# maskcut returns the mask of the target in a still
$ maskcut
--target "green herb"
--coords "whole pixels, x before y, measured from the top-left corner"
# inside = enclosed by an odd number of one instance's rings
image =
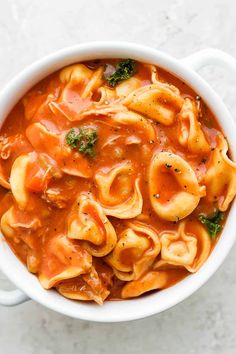
[[[218,210],[217,209],[211,217],[207,217],[206,215],[202,214],[199,215],[199,219],[202,224],[204,224],[207,228],[208,232],[213,240],[215,239],[217,234],[222,230],[222,227],[220,223],[224,218],[224,214]]]
[[[96,153],[95,152],[95,146],[97,142],[98,138],[97,132],[95,129],[87,128],[80,128],[77,130],[73,127],[66,135],[65,140],[66,138],[66,142],[72,149],[76,149],[81,153],[90,157],[94,158]]]
[[[74,128],[72,128],[66,135],[66,143],[72,148],[76,148],[77,146],[77,138],[78,136]]]
[[[116,69],[114,73],[108,77],[106,79],[109,84],[109,85],[113,86],[113,87],[117,85],[120,81],[129,79],[130,77],[134,75],[136,71],[135,68],[135,61],[131,59],[127,59],[120,62],[116,65]]]

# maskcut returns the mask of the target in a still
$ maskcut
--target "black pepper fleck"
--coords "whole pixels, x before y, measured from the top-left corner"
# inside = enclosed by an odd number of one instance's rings
[[[169,164],[165,164],[165,167],[169,169],[173,166]]]

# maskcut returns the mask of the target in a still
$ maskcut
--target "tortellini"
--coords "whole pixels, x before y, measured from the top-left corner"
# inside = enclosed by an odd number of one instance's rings
[[[19,208],[23,210],[33,210],[35,205],[35,193],[44,191],[52,179],[56,180],[57,179],[62,177],[61,172],[50,157],[43,153],[39,154],[35,152],[20,155],[14,162],[12,166],[10,178],[10,184],[12,193],[15,200]]]
[[[1,219],[1,230],[6,237],[19,239],[20,236],[22,231],[30,230],[34,231],[41,227],[41,222],[39,218],[35,216],[34,215],[33,219],[31,215],[23,214],[13,206],[3,214],[3,215]]]
[[[116,92],[117,96],[121,98],[121,99],[125,99],[130,93],[137,89],[141,86],[141,81],[134,77],[131,78],[118,84],[116,88]]]
[[[44,94],[45,95],[40,94],[40,91],[35,92],[33,91],[34,92],[30,92],[23,98],[22,102],[24,107],[24,113],[25,119],[29,121],[31,120],[51,101],[52,95],[50,95]]]
[[[116,114],[112,117],[112,121],[113,120],[119,124],[130,126],[134,126],[136,130],[136,133],[138,133],[145,136],[148,142],[152,142],[153,143],[156,139],[156,134],[154,129],[151,123],[146,119],[142,116],[136,113],[128,111],[123,111],[125,112],[120,112]]]
[[[220,211],[226,211],[236,194],[236,163],[231,161],[229,157],[227,156],[228,146],[226,139],[224,138],[222,134],[219,134],[216,139],[217,139],[217,144],[210,158],[209,165],[205,177],[205,182],[207,190],[207,199],[212,202],[217,202]]]
[[[173,221],[178,221],[189,215],[197,206],[202,195],[204,195],[204,186],[200,187],[196,176],[193,170],[187,162],[178,155],[166,152],[161,152],[154,155],[150,165],[149,176],[149,186],[150,200],[153,208],[158,216],[166,220]]]
[[[101,105],[106,104],[108,104],[110,101],[114,101],[116,98],[116,94],[115,90],[105,86],[100,86],[102,87],[98,88],[98,93],[100,94],[100,98],[98,103]]]
[[[66,280],[59,283],[56,287],[60,294],[68,298],[75,300],[91,301],[92,300],[101,305],[111,292],[107,289],[111,286],[113,273],[112,273],[111,269],[103,264],[102,265],[96,262],[91,268],[90,272],[82,275],[73,279]]]
[[[10,178],[10,171],[13,163],[18,156],[25,152],[30,151],[30,146],[23,134],[17,134],[7,137],[3,135],[4,136],[0,136],[0,184],[3,188],[10,189],[9,176]]]
[[[48,289],[53,287],[60,282],[66,279],[74,278],[82,274],[89,272],[92,266],[92,256],[83,248],[77,243],[73,240],[70,240],[65,234],[60,234],[50,239],[47,245],[47,256],[42,261],[41,268],[39,272],[39,278],[40,282],[45,289]]]
[[[118,241],[112,253],[107,256],[106,260],[112,267],[117,278],[121,280],[127,281],[139,279],[151,266],[160,251],[160,241],[157,232],[147,225],[139,222],[129,222],[126,229],[118,236]]]
[[[110,168],[104,168],[97,172],[95,176],[95,180],[97,184],[99,200],[106,214],[112,216],[122,219],[127,219],[132,218],[137,216],[141,213],[143,204],[143,200],[139,185],[140,181],[138,176],[134,178],[134,170],[132,165],[129,161],[125,161],[121,163]]]
[[[26,209],[26,208],[29,204],[30,193],[29,192],[26,187],[26,179],[27,169],[30,163],[31,163],[32,155],[31,153],[29,154],[21,155],[17,158],[13,164],[11,171],[10,180],[10,184],[13,195],[18,205],[21,209]]]
[[[103,81],[103,68],[101,67],[95,71],[91,70],[82,64],[77,64],[65,68],[61,71],[59,76],[61,81],[65,86],[59,99],[57,102],[53,101],[50,104],[50,105],[55,113],[57,112],[64,115],[69,121],[78,121],[82,119],[82,116],[80,116],[80,112],[89,107],[93,102],[92,98],[93,94],[101,85]],[[71,103],[75,97],[77,98]]]
[[[59,76],[62,83],[67,85],[71,88],[78,85],[81,92],[81,97],[84,98],[91,97],[95,89],[101,86],[102,82],[103,69],[101,66],[98,70],[94,71],[91,70],[82,64],[77,64],[65,68],[61,71]],[[65,94],[65,90],[62,97],[66,99]]]
[[[211,242],[210,237],[204,227],[198,222],[191,222],[181,221],[177,231],[169,232],[164,232],[160,235],[161,249],[161,260],[157,262],[154,268],[159,269],[163,268],[167,264],[185,267],[188,271],[192,273],[197,271],[207,259],[209,255],[211,248]]]
[[[165,271],[150,271],[137,280],[133,280],[129,282],[126,283],[122,289],[121,296],[124,299],[137,297],[149,291],[154,290],[161,289],[165,287],[166,287],[168,280],[168,273]]]
[[[68,237],[72,239],[77,239],[83,241],[83,246],[88,252],[94,256],[98,257],[102,257],[110,253],[115,246],[117,238],[116,233],[112,225],[106,216],[101,206],[95,201],[87,195],[81,195],[77,200],[69,216],[68,223]]]
[[[114,114],[122,112],[127,112],[127,109],[122,105],[119,102],[115,103],[117,102],[110,104],[103,103],[101,104],[94,104],[89,107],[82,112],[81,112],[80,116],[82,120],[83,119],[95,116],[96,117],[100,117],[98,116],[105,117],[112,117]]]
[[[43,151],[50,155],[56,160],[63,156],[63,152],[65,155],[69,153],[69,148],[65,151],[61,152],[61,147],[63,143],[63,139],[60,139],[60,136],[54,132],[48,130],[42,123],[38,122],[32,124],[28,126],[26,131],[26,135],[35,150],[40,151],[38,152]]]
[[[8,178],[4,172],[4,168],[3,170],[1,163],[0,165],[0,186],[4,187],[2,188],[10,189],[10,184],[8,180]]]
[[[201,127],[201,123],[198,120],[198,110],[196,105],[193,101],[188,98],[186,98],[179,114],[178,113],[179,129],[178,138],[181,145],[187,148],[190,152],[195,154],[202,153],[202,154],[207,153],[211,150],[208,142]]]
[[[158,83],[142,87],[132,92],[128,96],[123,102],[128,108],[142,114],[164,125],[171,125],[174,121],[177,113],[179,113],[183,105],[184,101],[176,87],[164,83],[158,82]]]
[[[35,216],[34,214],[28,214],[14,206],[11,206],[3,215],[1,219],[1,231],[6,238],[13,241],[17,244],[22,245],[21,259],[25,260],[28,270],[33,273],[37,273],[39,269],[40,259],[37,249],[37,237],[34,235],[42,228],[42,222],[39,216]]]
[[[151,80],[152,84],[158,84],[160,82],[159,79],[157,69],[154,65],[147,64],[146,66],[148,67],[151,73]]]
[[[137,89],[143,86],[143,82],[142,80],[137,78],[138,77],[132,77],[120,83],[116,86],[116,92],[117,96],[121,98],[122,100],[126,98],[126,97]],[[158,76],[156,67],[154,65],[146,64],[145,66],[148,70],[150,73],[150,80],[152,84],[159,84]]]

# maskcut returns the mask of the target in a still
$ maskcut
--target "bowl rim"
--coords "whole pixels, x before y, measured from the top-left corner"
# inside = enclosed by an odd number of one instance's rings
[[[159,313],[179,303],[191,295],[205,283],[214,273],[222,263],[235,242],[236,234],[231,226],[236,216],[236,203],[235,199],[231,206],[223,232],[217,244],[206,262],[198,272],[189,276],[170,288],[139,298],[128,300],[106,302],[102,307],[89,303],[80,303],[66,299],[52,291],[48,292],[43,289],[39,288],[39,283],[36,277],[29,273],[9,248],[6,242],[1,242],[4,238],[0,236],[0,269],[14,284],[32,299],[55,311],[71,317],[98,322],[119,322],[139,319]],[[89,42],[62,49],[44,57],[29,66],[11,80],[0,93],[0,102],[1,110],[0,121],[3,122],[11,109],[20,98],[35,84],[48,75],[67,65],[88,59],[101,58],[131,58],[156,65],[166,70],[181,79],[203,98],[207,105],[215,115],[227,137],[233,158],[236,158],[236,142],[234,138],[236,134],[236,127],[229,112],[221,99],[203,78],[179,60],[153,48],[129,42],[109,42]]]

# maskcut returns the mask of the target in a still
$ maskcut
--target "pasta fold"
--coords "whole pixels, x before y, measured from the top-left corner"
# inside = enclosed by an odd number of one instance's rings
[[[3,135],[4,136],[0,136],[0,186],[10,190],[10,186],[9,179],[12,165],[16,158],[21,155],[21,154],[31,150],[30,144],[27,141],[23,134],[17,134],[7,137]]]
[[[230,160],[227,154],[228,150],[228,145],[226,140],[221,133],[216,137],[217,141],[217,145],[211,155],[204,181],[206,185],[206,198],[211,202],[217,202],[220,211],[226,211],[234,198],[236,194],[236,163]]]
[[[91,255],[98,257],[102,257],[110,253],[115,246],[117,238],[116,233],[112,225],[106,216],[101,206],[97,202],[87,195],[80,195],[77,200],[69,216],[68,221],[68,237],[71,239],[75,239],[83,241],[81,244]]]
[[[95,261],[89,272],[71,280],[63,281],[57,285],[57,289],[61,295],[70,299],[76,300],[89,301],[93,300],[101,306],[110,293],[109,288],[111,286],[113,273],[112,273],[111,269],[104,264],[100,264],[96,261]]]
[[[116,86],[116,94],[120,99],[124,99],[132,92],[137,89],[141,86],[141,81],[134,77],[131,77],[131,78],[120,83]]]
[[[41,257],[37,249],[38,238],[34,235],[41,229],[42,225],[41,218],[26,212],[19,209],[15,206],[11,206],[3,215],[1,218],[1,231],[6,238],[10,240],[16,244],[22,245],[21,260],[22,258],[25,262],[29,272],[34,273],[38,272]]]
[[[122,125],[132,126],[135,127],[136,134],[140,134],[153,143],[156,139],[156,134],[153,126],[150,121],[145,118],[141,115],[138,114],[131,111],[123,111],[125,112],[120,112],[112,116],[112,121]]]
[[[61,81],[65,86],[59,99],[57,102],[53,101],[50,104],[51,109],[56,113],[57,112],[61,114],[70,121],[79,121],[83,118],[79,113],[91,105],[93,101],[92,97],[95,92],[99,89],[103,82],[103,67],[98,68],[96,71],[91,70],[82,64],[76,64],[65,68],[61,71],[59,76]]]
[[[176,116],[180,111],[183,105],[184,101],[180,94],[179,90],[174,86],[165,83],[159,82],[158,83],[142,87],[136,90],[131,92],[128,96],[123,102],[128,108],[144,115],[164,125],[169,125],[173,124]]]
[[[33,152],[28,154],[23,154],[18,157],[14,162],[12,166],[10,177],[10,184],[12,193],[20,209],[26,209],[27,206],[29,202],[30,194],[26,187],[26,183],[25,182],[26,180],[27,168],[31,162]]]
[[[10,238],[14,238],[14,239],[19,241],[22,232],[30,231],[30,230],[34,231],[41,227],[41,222],[39,218],[35,216],[34,215],[33,219],[31,215],[23,214],[23,215],[13,206],[11,206],[3,215],[1,219],[1,231],[6,237]]]
[[[187,216],[196,208],[205,189],[199,186],[196,175],[188,163],[181,157],[175,154],[167,152],[161,152],[154,155],[149,168],[149,188],[150,200],[153,208],[157,215],[163,219],[171,221],[177,221]]]
[[[69,239],[66,235],[60,234],[55,236],[48,241],[47,248],[47,257],[43,258],[39,275],[39,280],[41,284],[45,289],[49,289],[53,287],[60,282],[66,279],[74,278],[82,274],[89,272],[92,266],[92,256],[75,241]]]
[[[150,271],[137,280],[133,280],[129,282],[126,283],[122,289],[121,293],[121,297],[124,299],[137,297],[149,291],[154,290],[160,289],[164,288],[167,284],[168,279],[168,275],[166,271]]]
[[[98,198],[103,208],[104,212],[108,215],[116,217],[122,219],[127,219],[135,217],[141,213],[143,204],[142,193],[141,195],[139,184],[139,177],[134,177],[134,170],[132,165],[130,161],[125,161],[121,163],[116,165],[111,168],[105,168],[101,169],[96,173],[95,178],[98,190]]]
[[[192,99],[186,98],[179,114],[178,113],[179,130],[178,135],[179,143],[183,146],[187,148],[192,153],[196,154],[200,153],[202,154],[210,152],[210,147],[208,142],[201,127],[201,123],[198,120],[198,110],[196,105]]]
[[[167,265],[181,266],[186,268],[191,273],[195,272],[201,267],[208,257],[210,253],[211,247],[211,241],[210,237],[204,227],[200,223],[196,221],[192,222],[186,221],[181,221],[177,231],[169,232],[164,232],[160,234],[161,250],[161,260],[154,265],[154,269],[161,269]]]
[[[139,279],[151,266],[160,251],[160,242],[156,231],[150,227],[150,226],[140,222],[127,222],[127,228],[118,235],[118,241],[113,251],[106,258],[107,263],[112,267],[117,278],[124,281],[127,281]]]

